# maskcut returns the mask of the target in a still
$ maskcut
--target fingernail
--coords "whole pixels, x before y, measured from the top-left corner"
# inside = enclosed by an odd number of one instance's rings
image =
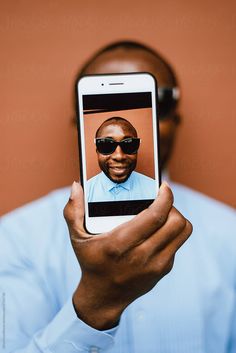
[[[168,182],[166,181],[164,181],[163,184],[164,184],[168,187],[170,188],[170,186]]]
[[[161,185],[159,190],[158,195],[162,192],[162,189],[163,191],[165,187],[171,188],[169,187],[171,186],[167,183],[169,182],[163,181]]]
[[[71,188],[70,199],[72,199],[73,200],[76,195],[78,184],[78,183],[74,181]]]

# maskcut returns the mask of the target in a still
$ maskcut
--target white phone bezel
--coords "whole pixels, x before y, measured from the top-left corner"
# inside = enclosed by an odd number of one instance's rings
[[[77,86],[79,109],[80,141],[82,161],[80,162],[82,167],[82,183],[84,187],[85,221],[85,226],[88,232],[92,234],[96,234],[106,232],[119,225],[130,220],[135,216],[118,216],[96,217],[89,217],[88,213],[87,190],[86,186],[87,176],[85,145],[84,126],[83,101],[82,97],[86,94],[100,94],[123,93],[151,92],[152,100],[152,115],[153,131],[154,153],[154,166],[156,186],[156,192],[158,192],[159,186],[158,154],[157,127],[157,118],[156,114],[157,110],[156,103],[156,95],[157,93],[156,82],[152,75],[148,73],[133,73],[129,74],[123,74],[91,75],[82,77],[78,82]]]

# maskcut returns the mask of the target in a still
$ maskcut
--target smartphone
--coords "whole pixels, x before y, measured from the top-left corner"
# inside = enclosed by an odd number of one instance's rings
[[[78,110],[78,131],[81,183],[84,190],[85,212],[85,229],[92,234],[96,234],[108,231],[124,222],[128,221],[151,204],[156,197],[160,184],[158,136],[157,105],[157,84],[155,78],[150,73],[128,73],[124,74],[90,75],[82,77],[77,84]]]

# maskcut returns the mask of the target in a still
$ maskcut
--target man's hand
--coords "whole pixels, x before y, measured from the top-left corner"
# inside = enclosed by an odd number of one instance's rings
[[[126,307],[137,298],[149,291],[155,286],[158,281],[170,271],[173,265],[175,253],[191,234],[192,226],[173,206],[173,195],[167,184],[163,182],[157,198],[148,209],[144,210],[130,221],[119,226],[109,232],[98,235],[91,235],[86,232],[83,225],[84,221],[84,214],[83,191],[80,184],[73,182],[71,196],[64,210],[64,215],[68,225],[73,248],[81,267],[82,273],[81,280],[73,296],[73,303],[78,316],[89,325],[100,330],[109,329],[117,324],[121,314]]]

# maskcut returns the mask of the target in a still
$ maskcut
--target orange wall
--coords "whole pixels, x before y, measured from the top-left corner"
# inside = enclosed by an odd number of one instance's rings
[[[0,29],[1,63],[0,68],[1,96],[1,127],[0,148],[1,154],[0,175],[1,215],[58,187],[70,184],[74,179],[78,179],[79,173],[76,132],[73,123],[73,80],[78,68],[93,51],[114,40],[123,39],[136,39],[147,43],[163,53],[175,67],[181,82],[182,94],[181,110],[183,122],[179,132],[175,150],[170,166],[172,178],[236,207],[235,177],[236,173],[235,152],[235,139],[236,123],[234,107],[235,101],[236,66],[235,62],[236,44],[235,38],[236,26],[236,2],[232,0],[225,2],[209,0],[189,1],[185,0],[169,1],[156,0],[143,2],[121,0],[117,2],[105,0],[96,1],[60,0],[43,0],[39,2],[27,0],[15,1],[2,0],[0,4]]]

